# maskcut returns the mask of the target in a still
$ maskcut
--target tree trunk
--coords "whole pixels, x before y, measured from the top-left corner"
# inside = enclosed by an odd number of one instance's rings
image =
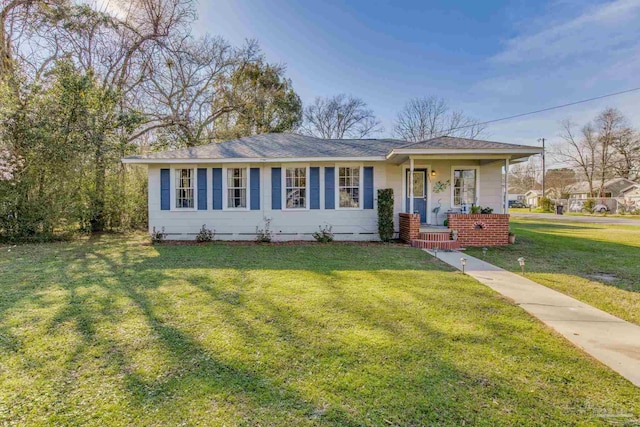
[[[105,203],[105,196],[106,188],[105,184],[106,178],[106,167],[103,150],[103,144],[104,136],[100,135],[96,139],[95,158],[94,196],[92,202],[91,212],[92,212],[90,223],[92,232],[100,232],[104,231],[105,227],[104,209]]]

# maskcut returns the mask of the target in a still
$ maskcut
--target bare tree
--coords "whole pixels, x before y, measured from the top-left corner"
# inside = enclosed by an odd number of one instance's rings
[[[618,109],[608,108],[600,113],[595,120],[598,134],[598,167],[600,181],[600,185],[598,193],[601,197],[604,193],[605,181],[613,176],[613,162],[615,154],[615,145],[626,128],[625,125],[625,118]]]
[[[572,167],[578,169],[588,184],[590,194],[594,194],[594,181],[597,177],[599,171],[598,167],[599,149],[599,145],[598,136],[592,125],[588,124],[583,127],[579,135],[574,132],[575,124],[569,120],[565,120],[562,124],[564,130],[561,136],[565,143],[554,147],[554,156],[567,163]]]
[[[206,36],[197,40],[187,36],[169,40],[165,45],[156,47],[150,54],[149,78],[143,83],[140,101],[145,104],[139,107],[147,113],[143,125],[131,138],[133,140],[148,132],[163,129],[174,136],[179,146],[194,146],[205,140],[210,140],[214,134],[213,124],[220,116],[231,111],[236,107],[228,91],[228,79],[241,62],[250,60],[254,55],[254,47],[250,46],[242,51],[232,48],[223,38]]]
[[[617,176],[629,179],[635,179],[640,176],[640,134],[635,130],[627,127],[621,130],[618,137],[614,142],[614,148],[616,152],[613,162],[613,167]]]
[[[394,135],[405,140],[415,142],[446,135],[474,139],[485,132],[485,126],[466,116],[461,111],[452,111],[444,99],[435,97],[427,97],[423,98],[416,98],[409,100],[398,114],[395,123],[393,131]]]
[[[305,134],[327,139],[356,138],[363,138],[383,131],[380,122],[376,117],[373,112],[361,98],[340,94],[329,98],[317,97],[312,105],[305,108],[303,125],[300,131]]]
[[[539,186],[539,166],[535,157],[531,157],[525,162],[519,163],[512,166],[509,171],[509,184],[511,188],[519,193],[526,193],[527,191],[537,189]]]

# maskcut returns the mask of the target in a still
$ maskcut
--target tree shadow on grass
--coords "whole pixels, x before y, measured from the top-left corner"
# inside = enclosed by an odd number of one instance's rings
[[[109,253],[101,242],[83,248],[84,256],[74,258],[75,268],[67,270],[63,285],[69,296],[65,306],[52,318],[52,325],[74,323],[82,340],[66,363],[67,376],[60,379],[58,398],[66,411],[74,412],[70,382],[85,352],[100,346],[98,357],[121,375],[130,409],[157,412],[168,418],[150,420],[157,423],[189,421],[188,403],[219,399],[225,408],[237,412],[238,422],[267,424],[275,418],[285,423],[348,425],[378,424],[499,423],[508,419],[499,406],[482,404],[498,398],[510,409],[531,410],[553,422],[563,418],[562,410],[529,391],[506,374],[471,367],[460,353],[466,349],[469,355],[490,354],[499,334],[504,353],[510,349],[520,357],[537,350],[536,357],[562,362],[576,355],[571,351],[554,351],[552,347],[522,345],[526,327],[521,325],[510,337],[511,322],[491,318],[495,310],[504,313],[503,303],[493,299],[466,278],[454,283],[456,289],[438,289],[435,282],[417,286],[410,279],[414,274],[432,271],[447,275],[449,270],[419,251],[400,248],[398,257],[385,261],[390,251],[374,251],[364,254],[358,249],[333,251],[331,247],[295,250],[284,247],[245,247],[227,252],[228,246],[178,247],[162,246],[142,256],[137,248],[124,245]],[[119,309],[113,301],[123,295],[148,327],[169,363],[160,376],[143,375],[137,370],[130,350],[95,326],[100,322],[119,323]],[[210,325],[181,318],[192,310],[203,310],[225,319],[227,324],[246,346],[245,355],[256,349],[280,351],[282,367],[253,365],[222,348],[213,348],[201,335]],[[417,306],[455,299],[457,294],[486,301],[466,308],[471,312],[482,309],[487,315],[482,331],[448,330],[436,325],[441,318],[421,318]],[[278,272],[268,280],[277,281],[286,272],[311,274],[313,285],[323,291],[323,306],[311,314],[313,298],[291,292],[285,299],[282,292],[268,293],[269,281],[257,283],[252,270],[261,270],[262,276]],[[381,292],[362,299],[344,286],[346,272],[355,277],[359,272],[362,286],[368,280],[376,280],[412,301],[407,305]],[[346,334],[351,329],[357,333],[371,329],[384,339],[386,348]],[[186,309],[172,292],[173,287],[197,290],[188,301],[194,305]],[[223,269],[229,281],[210,276],[210,272]],[[300,366],[309,372],[298,373],[286,364]],[[441,307],[442,312],[462,309],[452,302],[452,307]],[[296,298],[303,298],[302,306],[295,306]],[[264,286],[265,292],[249,292]],[[74,418],[82,424],[82,414]],[[400,278],[408,285],[397,285]],[[324,399],[332,404],[323,408]],[[297,383],[308,379],[312,384]]]

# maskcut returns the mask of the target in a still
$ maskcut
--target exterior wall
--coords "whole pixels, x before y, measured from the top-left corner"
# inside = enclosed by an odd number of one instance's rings
[[[420,216],[416,214],[401,213],[399,214],[400,230],[399,235],[400,239],[406,243],[410,243],[411,241],[419,238],[420,230]]]
[[[448,214],[449,221],[448,225],[450,229],[458,231],[458,239],[462,246],[499,246],[508,244],[509,222],[509,214]]]
[[[505,162],[501,160],[482,165],[476,160],[415,160],[414,169],[428,169],[427,198],[427,215],[429,224],[442,226],[447,217],[446,212],[452,209],[460,209],[453,205],[453,170],[462,167],[472,167],[477,168],[477,199],[476,204],[485,207],[491,207],[495,213],[504,213],[503,190],[503,175],[502,170]],[[403,204],[406,199],[408,192],[404,178],[400,178],[401,195],[400,201],[396,195],[396,200],[398,212],[402,212],[406,210]],[[434,192],[436,183],[449,181],[447,188],[439,193]],[[405,177],[410,164],[407,162],[401,165],[400,177]],[[439,206],[440,210],[437,219],[432,210]],[[431,175],[434,170],[436,175]]]
[[[356,165],[356,164],[328,163],[318,163],[304,164],[304,166],[320,166],[320,209],[282,210],[273,210],[271,203],[271,167],[285,167],[294,164],[227,164],[205,163],[184,165],[176,164],[166,164],[150,165],[148,170],[149,182],[148,198],[149,208],[149,230],[160,230],[164,227],[168,240],[193,240],[203,225],[216,231],[216,240],[255,240],[256,227],[264,228],[264,218],[271,218],[271,229],[274,233],[274,240],[314,240],[312,235],[320,226],[331,225],[337,240],[378,240],[377,227],[377,189],[387,187],[387,164],[357,164],[362,166],[374,166],[374,209],[324,209],[324,166]],[[216,167],[256,167],[261,169],[260,198],[260,210],[212,210],[212,174],[211,169]],[[207,168],[207,210],[174,209],[174,178],[172,173],[171,180],[171,210],[160,210],[160,170],[164,168],[174,169],[183,167],[188,168]]]
[[[165,230],[168,239],[181,240],[194,239],[202,225],[215,230],[217,240],[254,240],[257,226],[264,227],[263,218],[270,218],[275,240],[313,240],[312,234],[321,226],[331,225],[337,240],[378,240],[377,227],[377,189],[392,188],[394,192],[394,228],[398,236],[400,229],[400,213],[405,211],[406,189],[405,177],[409,164],[395,164],[378,162],[364,163],[338,163],[316,162],[296,164],[286,163],[221,164],[204,162],[197,164],[149,164],[149,186],[148,191],[149,213],[149,229]],[[473,166],[478,168],[478,205],[493,207],[495,213],[502,212],[502,160],[483,165],[478,160],[415,160],[415,168],[428,168],[427,198],[427,215],[429,224],[436,224],[436,218],[432,211],[437,205],[441,206],[437,224],[441,226],[446,218],[445,212],[451,208],[452,194],[452,169],[457,166]],[[320,166],[320,210],[272,210],[271,205],[271,167],[301,166]],[[324,167],[347,166],[374,166],[374,209],[324,209]],[[243,167],[260,168],[260,210],[212,210],[211,169],[216,167]],[[174,210],[174,175],[171,175],[171,210],[160,210],[160,169],[184,168],[207,168],[207,210]],[[448,179],[450,183],[445,190],[439,193],[434,193],[434,184],[438,181],[446,182]],[[431,176],[432,169],[436,171],[435,176]]]

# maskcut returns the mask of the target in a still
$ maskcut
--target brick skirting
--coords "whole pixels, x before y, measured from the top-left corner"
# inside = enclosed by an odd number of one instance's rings
[[[418,239],[420,231],[420,215],[418,214],[400,213],[399,216],[400,235],[400,239],[405,242],[408,243],[415,239]]]
[[[508,244],[509,222],[509,214],[448,214],[448,228],[458,231],[458,240],[462,246],[499,246]]]

